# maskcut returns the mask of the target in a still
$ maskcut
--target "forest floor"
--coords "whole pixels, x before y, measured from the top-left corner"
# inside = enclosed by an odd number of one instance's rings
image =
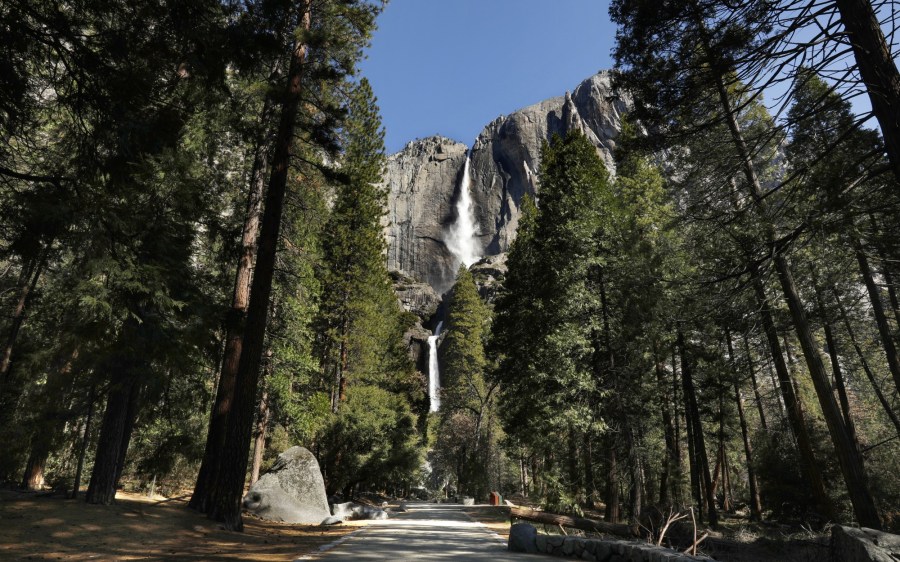
[[[475,505],[462,507],[462,511],[472,519],[483,524],[491,530],[507,540],[510,532],[510,508],[505,506]]]
[[[278,524],[245,516],[245,531],[241,533],[226,531],[220,525],[186,508],[187,498],[169,499],[119,492],[115,506],[88,505],[80,501],[9,491],[0,491],[0,559],[5,560],[176,560],[217,561],[250,560],[264,562],[291,561],[353,531],[368,522],[358,521],[330,527]]]
[[[704,527],[698,530],[698,534],[709,533],[711,540],[704,541],[699,548],[700,552],[724,562],[764,562],[776,560],[787,562],[820,562],[830,559],[829,534],[824,532],[816,533],[788,528],[787,526],[754,524],[738,518],[725,518],[717,531],[712,531]],[[508,506],[477,505],[462,508],[467,515],[503,537],[508,539],[510,526],[510,511]],[[559,529],[535,523],[539,533],[550,534],[560,534]],[[568,528],[567,533],[577,536],[600,536]],[[585,518],[603,519],[600,511],[585,512]]]

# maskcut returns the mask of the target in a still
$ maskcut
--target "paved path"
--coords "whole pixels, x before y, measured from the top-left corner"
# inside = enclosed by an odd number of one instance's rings
[[[506,550],[506,541],[480,524],[472,521],[462,510],[460,505],[413,503],[408,506],[410,511],[387,520],[375,522],[355,533],[324,553],[312,555],[309,559],[327,561],[394,561],[417,560],[525,562],[560,561],[556,557],[511,553]]]

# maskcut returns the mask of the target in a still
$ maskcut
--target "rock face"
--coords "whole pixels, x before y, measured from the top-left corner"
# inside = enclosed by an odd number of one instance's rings
[[[577,128],[586,134],[611,172],[615,170],[612,153],[621,125],[621,118],[630,105],[630,97],[613,90],[610,72],[603,71],[579,84],[572,93],[546,100],[499,118],[488,124],[475,141],[470,153],[471,192],[474,214],[477,246],[481,256],[493,256],[507,251],[515,236],[522,196],[536,194],[541,145],[553,135]],[[388,264],[390,269],[402,271],[430,285],[440,294],[452,285],[458,264],[444,243],[444,237],[456,218],[454,205],[459,195],[460,181],[466,158],[466,146],[440,136],[412,142],[388,160],[385,183],[389,190],[389,210],[387,218]]]
[[[318,462],[312,453],[303,447],[295,446],[282,453],[271,470],[262,476],[250,489],[242,502],[244,508],[263,519],[298,524],[319,524],[331,515]]]
[[[497,294],[505,278],[508,268],[506,264],[507,260],[508,254],[504,252],[496,255],[486,256],[471,266],[470,269],[480,296],[487,303],[492,303],[496,300]]]
[[[444,242],[445,231],[455,220],[454,199],[466,159],[467,145],[437,136],[410,142],[404,149],[388,158],[385,177],[389,201],[385,230],[388,247],[388,268],[412,276],[417,280],[425,282],[441,293],[452,284],[458,264]]]
[[[411,277],[395,270],[391,272],[394,292],[397,296],[404,310],[411,312],[424,321],[432,316],[440,304],[441,298],[428,283],[417,281]]]

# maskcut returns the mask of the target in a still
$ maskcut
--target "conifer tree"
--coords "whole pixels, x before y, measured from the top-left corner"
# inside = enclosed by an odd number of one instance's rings
[[[490,310],[480,297],[471,272],[464,266],[460,266],[447,310],[447,331],[440,350],[443,399],[438,430],[437,443],[442,445],[455,440],[459,441],[451,450],[438,452],[448,458],[457,479],[458,493],[482,497],[486,494],[485,475],[491,444],[487,442],[491,431],[488,427],[495,386],[486,383],[485,374],[488,363],[485,348],[490,322]],[[468,432],[459,431],[461,426],[471,428]]]

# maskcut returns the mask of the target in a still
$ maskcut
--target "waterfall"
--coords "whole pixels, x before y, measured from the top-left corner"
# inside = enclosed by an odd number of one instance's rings
[[[475,228],[473,206],[470,191],[470,157],[467,153],[459,196],[456,204],[457,218],[455,223],[451,226],[445,242],[448,248],[458,262],[468,267],[481,258],[476,252]]]
[[[437,324],[433,335],[428,337],[429,355],[429,381],[428,385],[429,403],[429,411],[434,412],[438,411],[440,407],[440,386],[439,369],[437,353],[437,341],[441,331],[442,321]]]

